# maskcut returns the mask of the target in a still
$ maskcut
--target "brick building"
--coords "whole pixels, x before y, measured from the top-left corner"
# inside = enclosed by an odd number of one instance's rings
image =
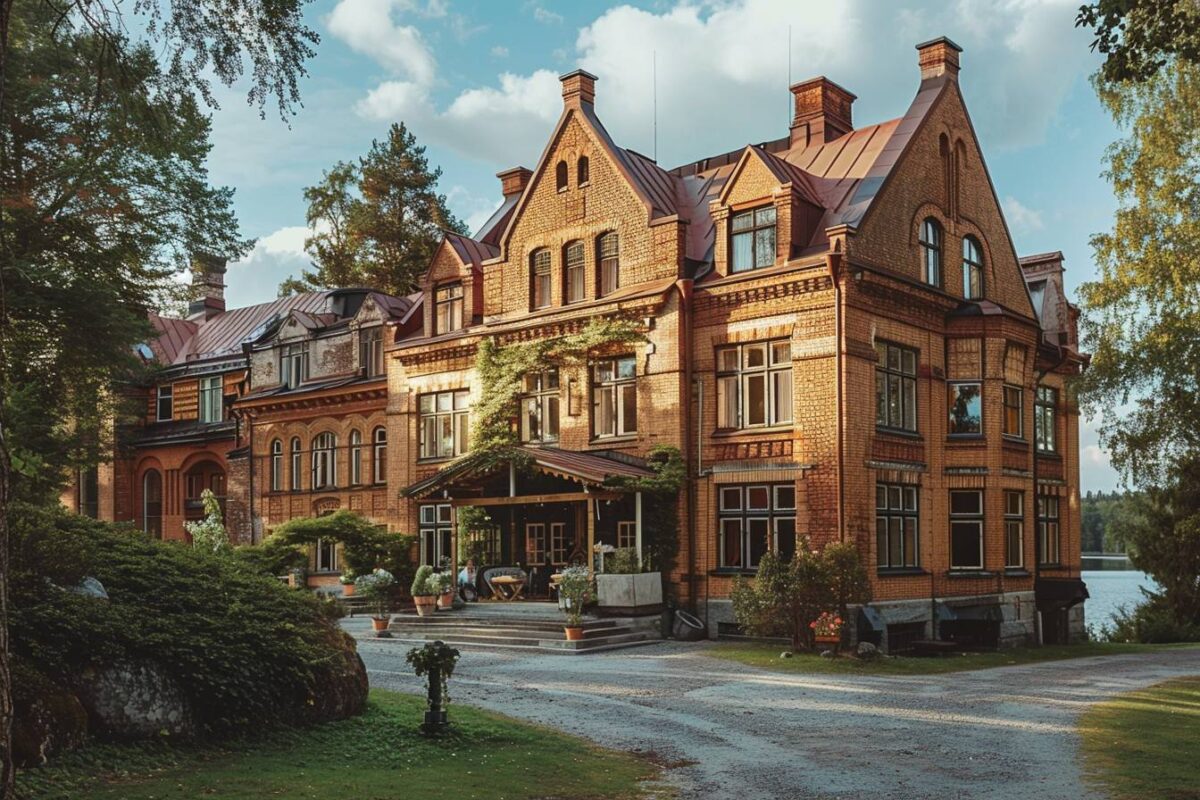
[[[500,172],[502,205],[475,236],[445,235],[416,297],[376,305],[386,324],[386,386],[373,375],[291,398],[273,382],[291,331],[337,330],[342,337],[375,324],[346,313],[326,319],[300,298],[287,326],[247,346],[228,460],[247,454],[259,487],[276,443],[306,443],[327,427],[340,444],[356,428],[385,431],[387,481],[358,490],[288,492],[287,487],[250,491],[243,527],[251,538],[290,515],[318,513],[329,503],[356,508],[397,530],[419,534],[423,562],[456,557],[456,518],[464,506],[485,509],[470,537],[490,564],[554,565],[586,560],[596,544],[637,545],[647,536],[641,496],[612,489],[611,478],[648,475],[647,458],[658,444],[677,447],[690,475],[679,498],[680,552],[670,578],[677,600],[700,611],[714,635],[732,626],[731,578],[753,572],[767,549],[787,554],[801,542],[853,541],[871,568],[874,600],[857,618],[857,633],[894,648],[930,635],[1010,645],[1041,633],[1049,641],[1082,633],[1079,539],[1078,413],[1067,382],[1087,364],[1075,333],[1076,311],[1063,292],[1061,253],[1017,257],[958,86],[960,48],[943,37],[917,46],[920,84],[904,117],[855,128],[852,93],[823,77],[792,85],[795,119],[781,137],[670,169],[613,142],[597,115],[596,78],[580,70],[562,76],[562,113],[535,167]],[[548,364],[525,376],[519,418],[522,470],[471,456],[472,408],[483,399],[475,358],[485,340],[504,345],[569,336],[597,317],[633,320],[645,341],[599,348],[580,364]]]

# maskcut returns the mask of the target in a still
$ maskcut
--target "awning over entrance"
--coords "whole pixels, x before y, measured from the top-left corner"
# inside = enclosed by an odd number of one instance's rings
[[[1039,578],[1035,583],[1035,597],[1039,606],[1051,606],[1070,607],[1090,598],[1085,582],[1077,578],[1068,579],[1056,578]]]

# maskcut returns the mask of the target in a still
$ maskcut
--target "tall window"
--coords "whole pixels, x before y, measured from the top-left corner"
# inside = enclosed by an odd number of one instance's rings
[[[156,469],[150,469],[143,475],[143,531],[155,538],[162,538],[162,517],[163,507],[161,474]]]
[[[599,289],[599,295],[604,296],[617,290],[620,286],[619,251],[619,238],[617,232],[607,232],[599,236],[597,240],[597,254]]]
[[[525,523],[525,542],[526,559],[529,565],[543,565],[546,560],[546,523]]]
[[[950,522],[951,544],[950,565],[952,569],[983,569],[983,492],[978,490],[950,490]]]
[[[199,421],[208,423],[219,422],[223,417],[222,398],[222,381],[221,376],[213,376],[199,379]]]
[[[360,346],[360,367],[364,369],[364,374],[368,377],[382,376],[384,372],[383,343],[383,326],[379,326],[359,330]]]
[[[1024,493],[1020,491],[1005,490],[1004,494],[1005,506],[1005,546],[1006,554],[1005,567],[1010,568],[1019,568],[1023,566],[1024,514]]]
[[[556,166],[556,190],[563,191],[568,188],[568,164],[564,161],[559,161]]]
[[[373,479],[376,484],[386,483],[387,471],[387,438],[386,429],[382,426],[374,429],[372,447]]]
[[[326,539],[318,538],[315,545],[315,560],[316,572],[336,572],[338,569],[338,554],[336,541]]]
[[[564,250],[564,294],[567,303],[577,302],[585,298],[585,247],[583,242],[576,241],[568,244]]]
[[[913,568],[919,566],[919,536],[918,489],[914,486],[878,483],[876,487],[877,564],[880,569]]]
[[[424,565],[439,566],[443,558],[448,559],[452,557],[452,541],[453,537],[452,510],[449,503],[420,505],[419,515],[420,563]]]
[[[916,381],[918,358],[917,351],[885,342],[876,342],[877,358],[875,382],[876,402],[876,427],[913,432],[917,430],[916,395]]]
[[[156,409],[156,421],[170,421],[173,417],[173,387],[170,383],[157,386]]]
[[[592,391],[593,397],[593,435],[599,438],[634,434],[637,430],[636,361],[634,355],[597,361],[592,367],[593,379]]]
[[[522,442],[550,442],[557,441],[559,436],[560,388],[558,369],[554,368],[540,372],[525,374],[523,382],[524,393],[521,399],[520,434]]]
[[[740,272],[773,265],[776,257],[776,211],[773,205],[732,215],[731,223],[730,268],[732,272]]]
[[[290,450],[291,472],[290,487],[292,491],[297,491],[301,490],[302,458],[301,441],[299,437],[292,437],[290,444]]]
[[[717,349],[717,393],[718,427],[724,429],[735,429],[786,424],[792,422],[792,376],[790,342],[785,339]]]
[[[1005,385],[1003,389],[1004,412],[1002,433],[1007,436],[1023,438],[1024,434],[1023,423],[1023,392],[1022,388]]]
[[[551,257],[549,249],[541,249],[531,254],[530,278],[531,308],[536,309],[548,307],[551,301]]]
[[[556,565],[566,565],[573,542],[567,535],[566,524],[562,522],[551,522],[550,527],[550,561]]]
[[[307,379],[307,343],[295,343],[280,347],[280,381],[283,386],[292,389],[296,388]]]
[[[1060,550],[1059,497],[1051,495],[1039,495],[1037,499],[1039,551],[1040,564],[1055,565],[1060,563],[1061,557]]]
[[[319,435],[313,439],[311,456],[312,460],[312,489],[317,490],[329,488],[336,486],[336,438],[332,433],[326,432]]]
[[[940,287],[942,283],[942,229],[939,223],[933,218],[926,218],[921,225],[920,245],[922,254],[922,280],[927,284]]]
[[[589,183],[590,177],[589,160],[587,156],[580,156],[577,163],[577,185],[582,186]]]
[[[424,459],[449,458],[461,455],[467,451],[469,415],[469,392],[464,389],[421,395],[419,399],[420,434],[420,455]]]
[[[731,569],[757,569],[762,555],[771,549],[785,560],[790,560],[795,551],[796,532],[795,523],[795,486],[791,484],[763,485],[723,485],[718,488],[718,537],[719,567]]]
[[[359,430],[355,429],[350,432],[349,439],[350,485],[355,486],[362,484],[362,436]]]
[[[435,334],[442,334],[459,330],[463,327],[464,301],[463,287],[461,283],[453,283],[437,287],[435,291]]]
[[[283,479],[282,475],[283,465],[283,445],[280,439],[276,439],[272,441],[270,451],[270,483],[271,491],[277,492],[282,490]]]
[[[1035,445],[1038,452],[1052,453],[1057,451],[1056,442],[1057,425],[1056,420],[1058,392],[1053,387],[1037,386],[1034,412],[1035,416]]]
[[[978,299],[983,297],[983,261],[982,250],[977,240],[973,236],[968,236],[963,239],[963,294],[966,299]]]
[[[99,495],[98,470],[95,466],[79,470],[77,474],[78,500],[78,513],[93,518],[98,518]]]
[[[977,382],[947,384],[949,421],[948,432],[951,435],[982,435],[982,415],[981,384]]]

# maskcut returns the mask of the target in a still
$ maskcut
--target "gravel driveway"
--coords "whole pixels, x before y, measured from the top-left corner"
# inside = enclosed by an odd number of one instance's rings
[[[451,686],[454,699],[577,734],[612,748],[653,752],[659,759],[680,764],[665,776],[687,798],[1081,798],[1101,796],[1085,789],[1078,763],[1074,720],[1091,702],[1181,674],[1200,674],[1200,650],[1175,650],[1146,655],[1101,657],[924,677],[808,676],[774,673],[705,656],[708,645],[663,644],[583,657],[500,652],[464,652]],[[424,691],[403,660],[409,646],[378,640],[359,640],[373,686],[412,692]]]

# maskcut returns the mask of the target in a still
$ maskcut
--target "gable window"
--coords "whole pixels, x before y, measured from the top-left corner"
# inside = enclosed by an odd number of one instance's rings
[[[983,569],[983,492],[978,490],[950,490],[950,520],[951,546],[950,563],[951,569]]]
[[[589,160],[587,156],[582,156],[578,159],[577,166],[577,186],[584,186],[588,184],[590,179],[589,171]]]
[[[386,482],[387,468],[386,470],[387,436],[385,427],[376,427],[373,432],[373,479],[376,484],[380,484]]]
[[[1059,497],[1051,495],[1039,495],[1037,499],[1039,560],[1040,564],[1047,565],[1058,565],[1060,561]]]
[[[630,435],[637,432],[636,361],[634,355],[598,361],[592,365],[593,423],[593,436],[597,438]]]
[[[173,417],[173,387],[170,383],[157,386],[156,409],[156,421],[170,421]]]
[[[467,451],[469,411],[469,391],[464,389],[420,395],[419,400],[420,438],[420,457],[426,459],[436,459],[449,458],[461,455]]]
[[[302,456],[301,441],[299,437],[293,437],[290,444],[291,454],[291,474],[290,487],[292,491],[299,491],[301,487],[302,463]]]
[[[438,287],[435,291],[435,334],[443,334],[459,330],[463,327],[464,301],[463,287],[461,283],[453,283]]]
[[[617,232],[607,232],[599,236],[597,240],[597,256],[599,279],[599,293],[602,297],[615,291],[620,287],[619,262],[619,241]]]
[[[210,423],[221,421],[223,415],[222,400],[222,381],[221,376],[212,376],[199,379],[199,421]]]
[[[917,402],[916,383],[918,351],[886,342],[876,341],[877,360],[875,378],[876,412],[876,427],[911,432],[917,431]]]
[[[281,491],[283,479],[282,475],[283,463],[283,446],[281,440],[276,439],[272,441],[270,451],[270,483],[271,491],[276,492]]]
[[[420,559],[421,565],[440,566],[442,560],[451,558],[453,533],[452,512],[450,503],[420,505],[419,517]]]
[[[383,340],[383,330],[382,326],[363,329],[359,330],[360,348],[360,368],[363,369],[365,377],[375,377],[384,375]]]
[[[792,370],[789,340],[785,339],[723,348],[716,350],[718,428],[723,429],[736,429],[786,424],[792,422]]]
[[[362,483],[362,437],[359,430],[355,429],[350,432],[349,437],[350,485],[355,486]]]
[[[307,366],[308,356],[306,343],[293,343],[280,348],[280,383],[287,388],[294,389],[307,379]]]
[[[584,299],[585,293],[585,247],[583,242],[577,241],[568,244],[564,250],[564,290],[565,302],[573,303]]]
[[[968,236],[963,239],[963,294],[965,299],[980,299],[983,295],[983,261],[982,250],[978,241],[973,236]]]
[[[718,506],[718,538],[719,568],[756,570],[763,554],[769,550],[785,560],[790,560],[795,550],[796,533],[795,520],[796,501],[794,484],[761,485],[724,485],[719,487]]]
[[[982,435],[982,415],[981,384],[977,382],[947,384],[948,392],[948,434],[953,435]]]
[[[336,437],[331,433],[326,432],[319,435],[312,440],[312,465],[311,469],[312,477],[312,489],[317,490],[331,488],[336,485]]]
[[[893,569],[914,568],[919,566],[919,519],[917,486],[877,483],[876,491],[877,565],[879,569]]]
[[[1017,438],[1023,438],[1024,434],[1023,425],[1023,390],[1018,387],[1005,385],[1003,389],[1003,396],[1004,412],[1002,433],[1006,436]]]
[[[774,265],[776,257],[776,211],[773,205],[732,215],[731,223],[730,268],[732,272],[741,272]]]
[[[557,191],[565,191],[568,187],[568,164],[564,161],[559,161],[556,166],[556,187]]]
[[[524,393],[521,400],[520,433],[522,442],[557,442],[559,434],[560,394],[559,371],[555,368],[545,371],[526,374],[523,381]]]
[[[1056,420],[1058,392],[1055,388],[1044,386],[1038,386],[1036,393],[1034,413],[1035,417],[1035,447],[1038,452],[1051,453],[1056,452]]]
[[[531,285],[530,291],[531,297],[531,308],[536,309],[548,307],[551,301],[551,258],[549,249],[540,249],[531,255],[530,271]]]
[[[921,227],[920,244],[922,255],[922,280],[929,285],[941,287],[942,283],[942,227],[933,217],[924,219]]]
[[[1024,493],[1020,491],[1005,490],[1004,494],[1005,502],[1005,548],[1006,552],[1005,567],[1012,569],[1023,567],[1024,509]]]

